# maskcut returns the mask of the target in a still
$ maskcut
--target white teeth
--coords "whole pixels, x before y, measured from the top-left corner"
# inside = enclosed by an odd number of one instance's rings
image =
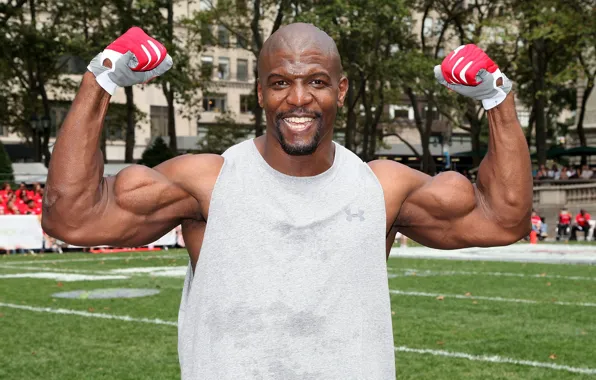
[[[297,123],[305,123],[309,122],[313,120],[313,118],[305,117],[292,117],[284,119],[286,122]]]

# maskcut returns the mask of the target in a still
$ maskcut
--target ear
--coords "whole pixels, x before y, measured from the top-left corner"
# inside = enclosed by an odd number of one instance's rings
[[[343,75],[340,79],[338,88],[339,88],[337,104],[338,108],[344,107],[343,106],[344,102],[347,92],[349,85],[348,79],[344,76]]]
[[[263,108],[263,100],[262,87],[259,79],[257,77],[257,84],[258,82],[257,88],[258,102],[260,107]]]

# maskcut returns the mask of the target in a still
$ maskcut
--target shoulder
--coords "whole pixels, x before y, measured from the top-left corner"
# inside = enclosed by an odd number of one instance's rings
[[[201,187],[206,186],[212,188],[224,164],[224,157],[216,154],[186,154],[170,159],[155,167],[154,170],[165,176],[168,180],[185,188],[199,186]]]
[[[379,181],[385,193],[394,193],[405,198],[411,193],[425,185],[432,178],[421,172],[394,161],[390,160],[376,160],[367,163],[368,165]]]

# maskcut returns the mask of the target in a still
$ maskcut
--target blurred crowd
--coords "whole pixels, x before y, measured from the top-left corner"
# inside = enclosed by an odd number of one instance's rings
[[[0,215],[41,215],[42,207],[43,189],[39,183],[35,183],[32,188],[28,188],[25,183],[21,183],[17,189],[14,191],[9,183],[4,183],[2,190],[0,190]]]
[[[563,166],[559,168],[556,163],[549,168],[545,165],[541,165],[533,174],[535,180],[556,180],[579,179],[587,180],[596,178],[596,172],[592,168],[587,165],[572,167]]]
[[[560,210],[555,231],[555,240],[579,240],[579,235],[583,235],[583,240],[594,240],[594,228],[596,225],[596,221],[592,220],[590,215],[585,209],[581,209],[574,217],[565,206]],[[538,239],[543,240],[549,236],[547,232],[548,226],[544,217],[541,217],[536,210],[533,210],[531,216],[532,229],[537,235]]]

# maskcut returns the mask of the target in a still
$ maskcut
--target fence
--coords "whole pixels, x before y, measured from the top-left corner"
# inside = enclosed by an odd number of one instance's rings
[[[0,250],[14,250],[18,249],[33,250],[40,250],[48,247],[47,240],[44,236],[41,226],[39,216],[35,215],[0,215]],[[176,228],[166,234],[158,240],[146,246],[152,247],[175,246],[178,241],[178,237]],[[67,248],[84,248],[79,246],[68,245]],[[111,248],[106,246],[99,247],[88,247],[91,248]]]

